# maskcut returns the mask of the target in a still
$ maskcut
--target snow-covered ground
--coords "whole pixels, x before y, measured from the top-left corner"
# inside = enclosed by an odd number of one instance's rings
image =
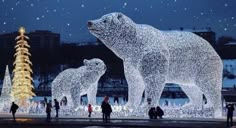
[[[161,99],[160,103],[160,107],[164,110],[165,116],[163,117],[168,118],[201,118],[199,117],[206,118],[212,118],[212,110],[208,108],[200,109],[196,108],[188,109],[182,109],[181,106],[186,103],[188,103],[188,99]],[[131,107],[131,109],[127,109],[124,104],[118,104],[113,102],[113,98],[111,96],[110,98],[110,102],[112,106],[113,111],[111,116],[117,118],[138,118],[148,118],[148,108],[144,107],[140,104],[139,107],[138,111],[133,111]],[[60,111],[61,118],[62,117],[71,117],[75,118],[82,117],[86,117],[88,114],[87,109],[87,105],[85,104],[83,105],[77,107],[79,108],[74,108],[71,106],[61,106]],[[40,117],[45,115],[45,108],[44,104],[37,102],[31,102],[30,108],[28,112],[21,113],[23,112],[19,111],[17,112],[23,114],[29,113],[29,115],[34,116],[36,115]],[[102,116],[101,109],[101,103],[103,99],[103,97],[97,97],[98,103],[97,105],[93,105],[93,117],[97,118]],[[226,113],[226,109],[224,107],[223,111],[223,115],[224,117]],[[43,100],[43,97],[38,97],[37,100]],[[55,115],[55,111],[53,107],[52,114],[53,115]],[[88,100],[84,97],[83,101],[87,101]],[[168,105],[165,105],[166,101],[168,101]],[[123,102],[121,101],[121,103],[125,103],[123,100]],[[8,114],[8,111],[4,112]],[[119,100],[122,100],[120,97]]]

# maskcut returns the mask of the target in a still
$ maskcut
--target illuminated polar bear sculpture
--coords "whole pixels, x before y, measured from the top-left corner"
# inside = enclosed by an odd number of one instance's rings
[[[190,100],[193,99],[201,100],[202,95],[203,93],[206,97],[208,105],[213,108],[215,116],[221,115],[221,96],[222,72],[223,68],[221,59],[208,42],[202,38],[190,32],[178,31],[161,31],[149,25],[137,24],[133,22],[130,18],[121,13],[112,13],[104,15],[99,19],[88,22],[88,28],[91,33],[98,38],[119,57],[123,60],[125,76],[128,83],[128,101],[127,106],[134,107],[139,105],[144,91],[145,89],[145,98],[151,99],[151,105],[158,105],[159,100],[166,83],[174,83],[178,84],[186,90]],[[191,104],[197,105],[197,102],[191,101]],[[198,91],[197,96],[194,92]],[[183,86],[189,86],[187,88]]]
[[[102,60],[95,58],[90,60],[85,60],[83,61],[84,65],[76,69],[67,69],[59,74],[52,83],[52,99],[62,100],[63,97],[66,97],[68,102],[67,104],[72,106],[77,107],[80,105],[80,97],[83,95],[87,94],[88,99],[88,103],[92,104],[96,104],[96,98],[98,82],[101,76],[105,73],[106,69],[106,66]]]

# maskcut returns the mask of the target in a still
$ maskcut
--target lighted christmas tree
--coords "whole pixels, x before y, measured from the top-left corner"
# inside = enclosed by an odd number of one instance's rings
[[[8,65],[7,65],[5,70],[5,74],[4,78],[3,83],[1,94],[1,98],[8,99],[10,99],[11,88],[12,88],[11,80],[9,72]]]
[[[14,99],[18,104],[22,106],[26,106],[28,101],[35,95],[33,91],[33,80],[31,76],[32,74],[33,73],[31,68],[32,64],[29,58],[29,56],[31,56],[28,49],[30,48],[27,41],[25,41],[30,39],[28,37],[24,35],[25,33],[25,28],[21,27],[20,26],[19,31],[20,35],[16,37],[17,42],[15,47],[16,51],[15,55],[14,53],[15,60],[13,65],[14,67],[13,71],[13,75],[14,75],[12,83],[13,83],[12,94],[12,95]]]
[[[9,105],[10,105],[12,101],[11,93],[12,83],[11,85],[11,80],[9,72],[8,66],[6,66],[5,75],[4,77],[2,89],[0,99],[0,111],[8,112],[9,110]]]

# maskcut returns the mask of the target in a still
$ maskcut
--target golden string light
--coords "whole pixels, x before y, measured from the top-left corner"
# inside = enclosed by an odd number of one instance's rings
[[[29,58],[29,56],[31,56],[28,49],[30,48],[30,46],[26,40],[27,39],[28,40],[29,38],[23,34],[25,34],[25,28],[21,27],[20,27],[18,32],[19,32],[20,35],[16,37],[17,42],[16,43],[15,50],[16,48],[16,53],[14,54],[15,60],[13,64],[14,67],[13,72],[14,76],[12,82],[13,83],[12,92],[11,92],[14,99],[19,105],[23,106],[27,105],[27,101],[33,97],[35,95],[33,91],[33,80],[31,76],[33,72],[31,68],[32,64]]]

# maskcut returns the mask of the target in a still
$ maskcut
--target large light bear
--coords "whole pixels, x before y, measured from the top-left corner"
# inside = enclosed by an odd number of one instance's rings
[[[75,106],[73,107],[78,107],[79,104],[80,106],[80,100],[81,96],[87,94],[89,104],[96,104],[96,96],[97,92],[98,82],[101,76],[105,73],[106,69],[106,66],[102,60],[95,58],[90,60],[85,60],[83,61],[84,65],[76,69],[67,69],[62,72],[56,77],[52,83],[52,99],[62,100],[63,97],[66,97],[68,101],[68,105]]]
[[[103,16],[99,19],[93,20],[88,22],[88,28],[91,33],[98,38],[119,57],[123,60],[125,76],[128,83],[128,101],[127,106],[134,107],[139,105],[144,91],[145,89],[145,98],[151,99],[151,105],[157,106],[160,98],[160,97],[166,83],[174,83],[179,84],[190,98],[190,100],[197,100],[201,101],[202,94],[204,94],[207,100],[208,106],[213,108],[215,117],[221,115],[221,96],[222,72],[223,68],[221,59],[208,42],[202,38],[190,32],[178,31],[161,31],[149,25],[137,24],[133,22],[130,18],[121,13],[111,13]],[[191,101],[196,105],[198,102]],[[191,92],[198,92],[197,94]]]

